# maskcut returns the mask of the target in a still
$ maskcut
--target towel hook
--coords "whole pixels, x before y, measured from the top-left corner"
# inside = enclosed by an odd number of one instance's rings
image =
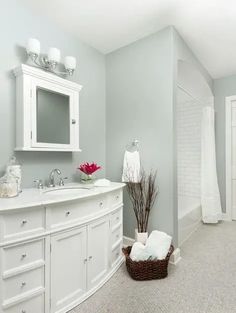
[[[139,140],[138,139],[134,139],[131,144],[126,145],[126,149],[132,149],[130,150],[137,149],[138,151],[139,145]]]
[[[139,145],[139,140],[135,139],[134,140],[132,143],[132,145],[138,147]]]

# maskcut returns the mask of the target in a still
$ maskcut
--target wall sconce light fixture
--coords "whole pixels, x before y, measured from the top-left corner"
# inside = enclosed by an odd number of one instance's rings
[[[61,72],[62,71],[57,71],[56,68],[59,62],[60,62],[61,56],[60,50],[56,48],[49,48],[48,54],[46,56],[42,55],[40,55],[40,41],[34,38],[30,38],[28,41],[26,49],[28,55],[31,60],[39,67],[52,72],[59,75],[66,75],[72,76],[75,70],[76,66],[76,58],[72,56],[66,56],[64,60],[64,63],[65,71]]]

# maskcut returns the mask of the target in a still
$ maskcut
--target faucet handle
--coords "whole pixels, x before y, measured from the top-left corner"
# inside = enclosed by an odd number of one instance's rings
[[[64,186],[65,182],[63,181],[69,178],[67,177],[63,177],[65,178],[60,178],[59,182],[59,186]]]
[[[43,189],[44,187],[43,183],[41,179],[36,179],[38,180],[34,180],[34,184],[35,182],[38,189]]]

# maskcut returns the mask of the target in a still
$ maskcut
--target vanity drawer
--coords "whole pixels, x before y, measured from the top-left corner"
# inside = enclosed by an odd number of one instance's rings
[[[122,190],[119,190],[111,192],[110,196],[109,197],[109,201],[110,207],[115,207],[119,205],[122,205],[123,201],[123,194]]]
[[[5,279],[3,283],[3,298],[4,300],[8,300],[16,296],[23,295],[27,292],[32,291],[41,287],[44,288],[44,267],[43,267],[36,269],[17,275],[10,278]]]
[[[44,294],[38,296],[36,296],[31,299],[27,301],[24,301],[7,309],[2,312],[7,313],[44,313]]]
[[[112,229],[117,226],[117,224],[123,223],[122,222],[122,208],[119,208],[118,210],[111,214],[111,225]]]
[[[120,259],[122,251],[122,243],[118,244],[112,251],[112,259],[111,257],[112,266],[114,266],[116,262]]]
[[[50,227],[53,228],[58,227],[62,227],[69,223],[75,223],[80,220],[82,221],[91,216],[94,216],[100,212],[107,209],[107,199],[104,195],[104,197],[97,197],[94,199],[87,199],[80,202],[72,201],[68,203],[59,204],[50,206]]]
[[[19,237],[31,235],[37,233],[43,232],[45,225],[45,215],[44,208],[40,207],[34,207],[36,208],[27,209],[6,213],[2,216],[3,222],[3,235],[5,240],[14,238],[15,236]]]
[[[3,274],[16,268],[24,267],[37,261],[41,261],[44,262],[44,239],[40,239],[35,241],[23,243],[23,244],[16,245],[2,248],[3,254]]]
[[[117,241],[122,240],[122,224],[119,224],[118,227],[117,227],[112,231],[111,238],[111,244],[114,245]]]

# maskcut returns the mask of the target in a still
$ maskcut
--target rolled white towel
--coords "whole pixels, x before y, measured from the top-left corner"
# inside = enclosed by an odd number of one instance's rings
[[[139,242],[135,242],[132,247],[130,254],[130,258],[134,261],[142,261],[146,260],[150,258],[150,255],[147,255],[146,251],[146,247],[141,243]]]
[[[142,261],[151,260],[152,258],[152,257],[149,252],[146,248],[147,247],[140,242],[135,242],[131,249],[130,258],[134,261]]]
[[[171,245],[172,237],[165,233],[160,231],[154,230],[156,231],[152,231],[146,242],[145,253],[147,255],[149,255],[151,260],[158,259],[160,260],[165,259],[168,253],[169,249]]]

